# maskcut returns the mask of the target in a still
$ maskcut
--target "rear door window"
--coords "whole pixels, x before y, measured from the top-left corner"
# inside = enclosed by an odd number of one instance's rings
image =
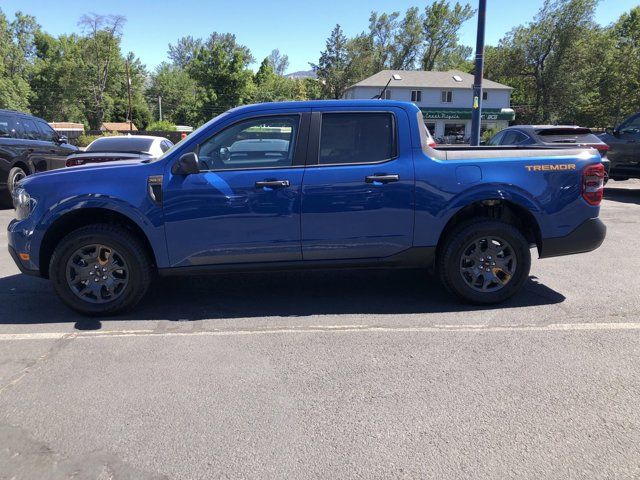
[[[37,127],[35,122],[31,119],[27,118],[21,118],[20,122],[21,122],[23,129],[22,138],[30,140],[39,140],[41,135],[41,134]]]
[[[13,137],[14,135],[15,124],[13,116],[8,114],[0,113],[0,138]]]
[[[363,112],[361,113],[323,113],[322,118],[320,141],[319,164],[324,165],[370,163],[376,163],[388,160],[396,156],[396,147],[394,119],[392,113]]]
[[[501,141],[504,136],[505,132],[499,132],[499,133],[495,135],[489,140],[488,145],[492,145],[495,146],[500,145]]]
[[[528,138],[526,135],[519,131],[515,130],[510,131],[506,132],[502,140],[502,145],[517,145],[521,144],[527,140]]]

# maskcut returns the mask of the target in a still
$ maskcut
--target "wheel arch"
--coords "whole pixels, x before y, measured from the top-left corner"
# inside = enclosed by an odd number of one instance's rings
[[[24,160],[21,159],[16,161],[11,165],[11,168],[18,167],[24,170],[27,175],[31,175],[33,172],[32,168],[30,167],[28,162]]]
[[[72,231],[88,225],[105,223],[124,227],[136,236],[142,243],[152,265],[157,266],[157,259],[151,243],[146,233],[133,219],[122,213],[111,209],[99,207],[89,207],[70,210],[53,221],[48,227],[40,243],[39,256],[39,265],[41,276],[48,278],[49,274],[49,264],[54,250],[61,240]]]
[[[436,250],[436,258],[438,257],[446,239],[456,226],[466,221],[479,218],[485,218],[495,220],[499,220],[512,225],[518,229],[523,235],[530,245],[535,245],[540,252],[542,237],[540,225],[530,209],[515,201],[508,199],[497,197],[490,197],[480,200],[475,200],[461,207],[450,217],[440,235]]]

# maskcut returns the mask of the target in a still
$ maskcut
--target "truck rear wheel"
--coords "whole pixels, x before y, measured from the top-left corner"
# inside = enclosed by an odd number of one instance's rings
[[[133,308],[146,293],[150,280],[150,264],[147,253],[141,242],[127,230],[121,227],[107,224],[96,224],[80,228],[67,235],[55,249],[51,258],[49,273],[55,291],[64,303],[77,312],[91,316],[114,315]]]
[[[501,302],[516,294],[523,286],[529,275],[531,261],[529,245],[520,231],[512,225],[492,219],[480,219],[461,224],[448,235],[440,251],[438,262],[438,268],[441,279],[446,288],[460,298],[468,302],[478,304],[493,304]]]

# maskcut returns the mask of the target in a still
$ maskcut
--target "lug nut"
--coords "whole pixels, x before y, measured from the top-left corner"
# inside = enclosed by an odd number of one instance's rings
[[[102,270],[104,272],[106,272],[107,269],[105,268],[107,267],[103,267]]]

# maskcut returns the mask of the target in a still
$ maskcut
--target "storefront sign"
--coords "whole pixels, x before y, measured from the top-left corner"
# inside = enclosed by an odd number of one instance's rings
[[[472,109],[454,108],[428,108],[421,108],[422,113],[425,120],[450,119],[457,119],[464,120],[472,118]],[[515,111],[509,108],[497,109],[486,108],[488,109],[482,109],[481,120],[502,120],[513,121],[515,118]]]

